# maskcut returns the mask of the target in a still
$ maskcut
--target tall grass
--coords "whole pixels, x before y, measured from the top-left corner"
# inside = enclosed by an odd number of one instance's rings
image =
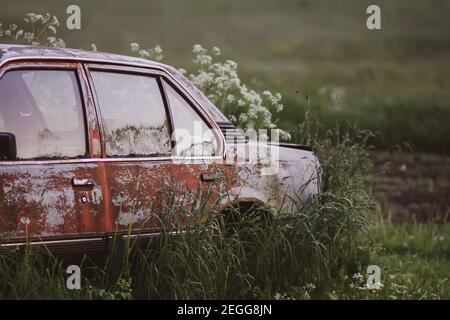
[[[370,224],[371,201],[365,190],[363,179],[370,167],[363,161],[366,154],[364,140],[367,134],[354,128],[343,131],[339,129],[320,135],[317,130],[317,122],[308,117],[306,122],[298,127],[297,135],[315,149],[323,167],[325,191],[306,203],[298,203],[297,210],[288,222],[276,219],[263,219],[257,215],[243,215],[237,206],[227,213],[240,218],[232,223],[213,206],[199,206],[194,215],[208,215],[208,220],[192,224],[188,231],[180,229],[177,235],[163,230],[162,235],[143,247],[133,240],[116,237],[105,263],[98,263],[87,258],[82,261],[82,290],[70,292],[65,286],[66,276],[63,263],[59,258],[28,248],[0,254],[0,298],[75,298],[98,299],[187,299],[298,298],[325,297],[343,277],[351,275],[364,267],[368,258],[356,245],[361,232],[365,232]]]

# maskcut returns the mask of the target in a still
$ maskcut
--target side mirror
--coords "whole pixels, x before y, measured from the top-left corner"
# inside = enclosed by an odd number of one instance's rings
[[[16,158],[16,143],[15,134],[11,133],[0,132],[0,161],[7,160],[15,160]]]

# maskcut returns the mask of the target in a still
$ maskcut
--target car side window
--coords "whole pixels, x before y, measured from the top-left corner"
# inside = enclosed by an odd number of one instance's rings
[[[216,137],[211,129],[207,125],[197,112],[193,108],[170,84],[163,80],[163,84],[171,111],[174,126],[174,130],[172,138],[175,142],[175,149],[173,155],[180,156],[213,156],[216,154],[218,145]]]
[[[17,159],[32,159],[73,158],[85,156],[87,152],[83,106],[77,75],[75,70],[15,70],[5,73],[0,80],[0,130],[14,134],[16,138],[17,150]]]
[[[151,76],[103,71],[93,71],[92,76],[104,126],[106,149],[107,156],[112,157],[135,156],[154,156],[169,155],[171,150],[170,134],[166,111],[157,79]]]

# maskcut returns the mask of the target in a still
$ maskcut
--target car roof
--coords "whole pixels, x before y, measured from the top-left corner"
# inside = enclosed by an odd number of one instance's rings
[[[139,64],[151,67],[164,67],[163,64],[150,60],[115,54],[67,48],[55,48],[24,45],[16,45],[0,44],[0,64],[2,64],[6,61],[12,59],[42,58],[61,59],[86,60],[101,61],[106,61],[114,63],[129,64]]]

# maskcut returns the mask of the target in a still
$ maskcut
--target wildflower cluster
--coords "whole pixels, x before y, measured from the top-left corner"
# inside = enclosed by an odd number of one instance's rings
[[[11,24],[7,26],[3,26],[0,22],[0,38],[5,38],[14,43],[27,43],[36,46],[41,45],[51,47],[65,47],[65,42],[61,39],[56,37],[57,31],[59,24],[57,17],[49,13],[43,14],[28,13],[23,20],[27,23],[27,28],[19,28],[19,26],[15,24]]]
[[[193,62],[199,68],[193,73],[188,75],[189,79],[238,127],[245,130],[272,129],[277,129],[276,121],[273,119],[273,115],[282,111],[284,106],[281,103],[281,93],[274,94],[267,90],[260,94],[255,91],[248,88],[241,80],[238,75],[237,68],[237,63],[231,60],[227,60],[224,62],[215,62],[213,58],[221,55],[221,50],[215,46],[210,51],[197,44],[193,48],[194,58]],[[285,140],[290,140],[290,134],[280,129],[280,137]]]
[[[146,59],[150,59],[156,61],[161,61],[164,57],[162,50],[162,48],[158,45],[157,44],[154,48],[148,49],[141,49],[139,44],[137,43],[130,43],[131,51],[133,54],[137,54],[140,57]]]
[[[217,107],[238,127],[246,131],[253,131],[261,129],[277,129],[276,121],[273,119],[273,115],[282,111],[283,107],[281,100],[282,98],[280,93],[273,93],[267,90],[261,94],[248,88],[241,80],[238,75],[237,68],[237,63],[231,60],[227,60],[223,62],[216,62],[213,58],[221,55],[221,50],[214,46],[210,51],[197,43],[193,48],[194,57],[193,62],[197,69],[192,73],[187,75],[197,88],[203,92],[211,101]],[[142,58],[160,61],[164,58],[161,47],[156,45],[153,49],[141,49],[139,43],[131,43],[131,52],[136,55]],[[280,138],[284,140],[290,140],[291,136],[287,131],[279,130]],[[183,73],[187,72],[183,69],[179,69]]]

